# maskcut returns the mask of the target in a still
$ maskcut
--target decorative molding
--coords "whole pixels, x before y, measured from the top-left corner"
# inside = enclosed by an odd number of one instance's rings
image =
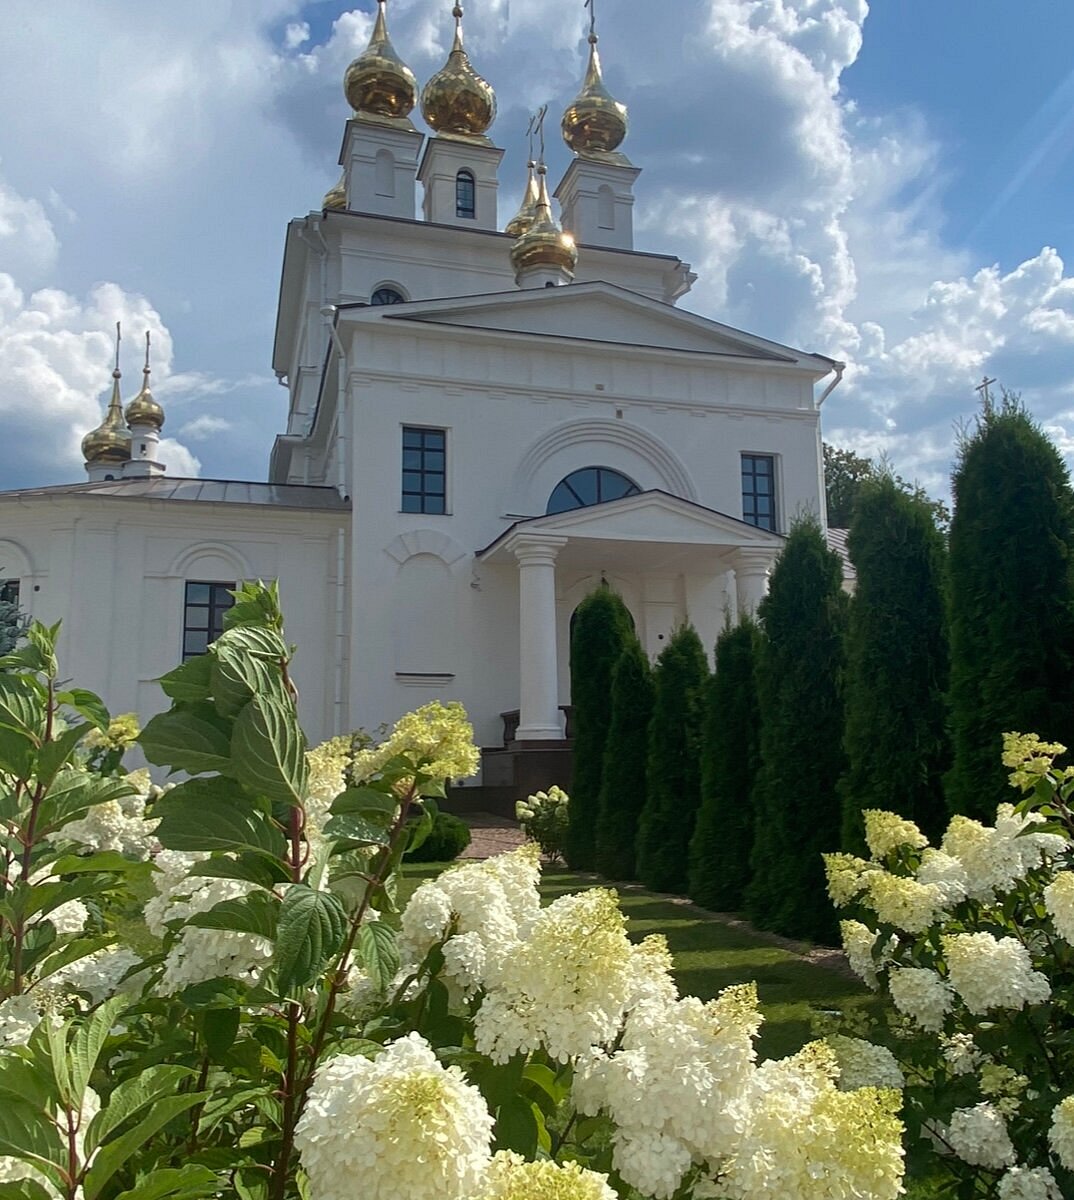
[[[434,556],[450,567],[467,555],[467,551],[451,536],[441,531],[428,528],[420,528],[397,536],[383,550],[400,565],[416,556],[424,554]]]
[[[450,684],[455,678],[455,672],[406,672],[396,671],[395,676],[396,682],[404,686],[440,687]]]
[[[21,543],[9,538],[2,538],[0,542],[0,578],[4,579],[13,578],[30,578],[37,574],[30,552]]]
[[[236,580],[253,579],[255,575],[244,555],[230,544],[221,542],[200,542],[186,548],[173,559],[168,571],[169,576],[182,578],[186,577],[199,558],[213,556],[222,558],[233,566]]]

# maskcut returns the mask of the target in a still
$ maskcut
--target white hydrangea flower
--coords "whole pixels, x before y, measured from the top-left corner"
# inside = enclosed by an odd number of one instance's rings
[[[1023,874],[1038,867],[1051,858],[1062,854],[1068,849],[1070,844],[1065,837],[1054,833],[1040,832],[1030,832],[1031,827],[1046,824],[1046,819],[1040,812],[1018,813],[1013,805],[1004,803],[998,806],[995,827],[999,835],[1009,841],[1020,860]]]
[[[1010,889],[1031,870],[1041,865],[1047,857],[1061,853],[1069,843],[1055,834],[1022,832],[1031,826],[1044,823],[1044,818],[1038,813],[1019,815],[1009,803],[998,806],[996,824],[993,829],[964,816],[956,816],[951,821],[942,843],[942,851],[960,860],[966,872],[968,894],[971,898],[986,901],[993,899],[996,894]]]
[[[60,905],[47,914],[47,918],[54,926],[58,936],[64,936],[78,933],[84,930],[89,917],[88,911],[85,905],[77,900],[71,900]]]
[[[645,1195],[660,1200],[670,1200],[693,1162],[689,1150],[675,1138],[651,1129],[627,1129],[617,1128],[613,1134],[613,1165],[624,1181]]]
[[[23,1046],[27,1044],[32,1033],[42,1019],[42,1012],[32,994],[25,993],[12,996],[0,1002],[0,1047]]]
[[[951,985],[936,972],[928,968],[909,968],[893,967],[888,974],[888,986],[892,1000],[898,1010],[913,1020],[920,1028],[934,1032],[942,1031],[945,1016],[953,1006],[954,994]]]
[[[1046,1002],[1052,992],[1047,977],[1033,969],[1029,953],[1021,943],[1010,937],[998,939],[989,933],[944,935],[942,942],[948,966],[950,982],[971,1013],[982,1014],[994,1008],[1020,1009],[1024,1006]]]
[[[983,1102],[972,1107],[954,1110],[944,1138],[958,1157],[968,1164],[998,1170],[1014,1163],[1016,1156],[1003,1115],[991,1103]]]
[[[895,850],[905,846],[915,849],[922,849],[928,845],[928,839],[914,822],[902,818],[891,812],[874,809],[863,810],[866,843],[873,857],[880,860]]]
[[[938,884],[923,884],[914,879],[894,875],[886,871],[870,874],[864,901],[875,911],[880,921],[910,933],[922,933],[932,925],[945,906],[944,892]]]
[[[120,990],[127,991],[138,988],[139,982],[135,977],[125,981],[124,977],[135,967],[141,963],[140,957],[130,949],[120,946],[114,946],[97,951],[62,968],[44,981],[44,986],[70,991],[84,992],[88,994],[92,1004],[97,1005]]]
[[[489,1166],[493,1121],[480,1091],[468,1083],[458,1067],[443,1068],[428,1044],[416,1032],[388,1045],[375,1059],[339,1054],[318,1070],[294,1139],[316,1200],[353,1200],[357,1185],[365,1200],[469,1200],[478,1195]]]
[[[607,1184],[607,1176],[584,1168],[573,1162],[561,1164],[549,1160],[528,1162],[519,1155],[511,1152],[499,1152],[493,1158],[484,1178],[481,1190],[475,1200],[617,1200],[616,1194]]]
[[[829,897],[837,907],[844,907],[852,902],[866,889],[869,873],[883,870],[878,864],[869,862],[857,856],[844,853],[829,853],[823,855]]]
[[[955,1033],[949,1037],[941,1039],[943,1057],[954,1075],[971,1074],[986,1058],[977,1047],[971,1034],[965,1033]]]
[[[997,1200],[1063,1200],[1058,1184],[1051,1172],[1045,1168],[1026,1168],[1015,1166],[1005,1173],[997,1185]]]
[[[890,1088],[901,1089],[905,1086],[905,1078],[893,1054],[888,1048],[857,1038],[840,1035],[830,1035],[826,1040],[835,1052],[839,1069],[838,1085],[840,1090],[849,1091],[864,1087]]]
[[[145,819],[146,800],[153,786],[147,769],[129,773],[124,781],[137,789],[136,794],[94,805],[83,818],[69,823],[51,837],[52,841],[74,841],[93,851],[114,851],[145,862],[149,858],[156,844],[153,837],[158,821]]]
[[[1067,1097],[1054,1108],[1052,1115],[1052,1123],[1048,1137],[1052,1148],[1062,1165],[1069,1171],[1074,1171],[1074,1095]]]
[[[890,960],[888,951],[894,944],[890,938],[888,948],[877,963],[872,955],[879,936],[861,922],[853,920],[840,921],[840,930],[844,949],[851,969],[872,989],[876,990],[879,986],[877,968],[882,967]]]
[[[478,933],[471,931],[450,938],[443,947],[444,961],[443,975],[447,983],[456,990],[461,1000],[468,1000],[481,989],[485,973],[487,954],[484,940]]]
[[[916,876],[919,883],[936,886],[940,891],[943,907],[950,908],[967,898],[969,882],[965,868],[959,859],[938,849],[930,847],[924,850]]]
[[[1067,942],[1074,943],[1074,871],[1065,870],[1058,873],[1055,878],[1044,890],[1044,899],[1047,911],[1054,921],[1057,932]]]

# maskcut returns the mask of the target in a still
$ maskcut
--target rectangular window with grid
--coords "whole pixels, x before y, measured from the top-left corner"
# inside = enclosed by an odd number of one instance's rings
[[[741,460],[743,521],[773,532],[777,531],[775,479],[775,459],[772,455],[742,454]]]
[[[236,587],[235,582],[207,581],[188,581],[185,586],[182,657],[184,661],[204,653],[209,643],[217,639],[224,631],[224,613],[235,603],[230,591]]]
[[[446,514],[446,430],[404,426],[402,433],[402,511],[410,513]]]

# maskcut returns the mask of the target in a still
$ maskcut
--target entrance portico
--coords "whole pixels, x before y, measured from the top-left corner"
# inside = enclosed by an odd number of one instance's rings
[[[672,627],[688,622],[695,626],[709,650],[726,618],[755,611],[766,590],[768,573],[782,545],[783,537],[661,491],[649,491],[600,504],[517,522],[477,557],[490,565],[515,565],[518,571],[519,719],[516,743],[562,740],[560,649],[569,617],[561,601],[569,591],[590,590],[604,580],[614,585],[620,578],[637,582],[637,597],[624,595],[645,649],[654,657]]]

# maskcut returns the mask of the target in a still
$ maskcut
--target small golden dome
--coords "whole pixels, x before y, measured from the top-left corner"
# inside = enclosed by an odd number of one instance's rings
[[[561,126],[563,138],[572,150],[581,155],[613,153],[623,141],[628,131],[627,107],[611,97],[603,81],[595,31],[588,38],[590,47],[588,68],[581,92],[564,113]]]
[[[520,208],[518,212],[505,226],[505,233],[517,238],[531,228],[537,216],[537,207],[539,196],[535,172],[536,162],[531,159],[528,163],[528,180]]]
[[[144,425],[150,426],[159,431],[163,426],[165,419],[164,411],[152,395],[149,382],[151,369],[149,361],[150,345],[150,333],[146,331],[146,359],[143,371],[143,384],[141,390],[127,406],[125,413],[127,426]]]
[[[546,267],[557,268],[572,276],[577,262],[578,252],[573,236],[562,230],[553,216],[546,180],[547,169],[542,162],[537,169],[540,182],[535,217],[529,228],[516,239],[510,251],[511,262],[517,274],[535,267]]]
[[[84,436],[81,445],[86,464],[122,464],[130,459],[131,436],[125,426],[119,384],[121,374],[117,366],[113,372],[113,389],[108,409],[101,425]]]
[[[421,96],[422,112],[427,123],[439,134],[475,138],[482,137],[495,119],[496,103],[494,89],[472,68],[463,45],[461,22],[463,9],[456,4],[452,11],[456,24],[454,43],[444,67],[427,82]]]
[[[386,0],[378,0],[378,13],[368,48],[348,66],[344,79],[344,92],[352,108],[359,114],[366,113],[388,118],[406,118],[416,104],[417,82],[413,73],[395,51],[387,32],[385,13]]]
[[[333,209],[342,210],[346,208],[346,177],[345,172],[339,180],[324,196],[322,204],[323,209]]]

